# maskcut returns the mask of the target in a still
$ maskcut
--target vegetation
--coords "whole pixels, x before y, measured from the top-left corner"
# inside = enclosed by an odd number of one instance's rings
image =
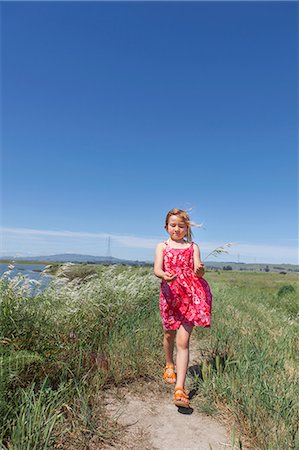
[[[226,244],[226,246],[219,247],[206,257],[204,259],[206,267],[210,270],[222,270],[227,264],[232,267],[232,270],[237,271],[250,271],[254,272],[261,271],[281,273],[283,272],[288,273],[299,273],[299,264],[284,264],[280,265],[274,264],[250,263],[234,262],[224,263],[226,262],[212,261],[205,261],[210,256],[216,256],[221,253],[228,253],[225,249],[230,244]],[[0,259],[0,263],[6,264],[31,265],[36,264],[43,265],[50,265],[49,272],[55,274],[58,268],[65,264],[68,255],[66,253],[64,262],[60,262],[32,260],[27,261],[25,260],[16,260]],[[112,264],[122,264],[135,266],[152,267],[153,263],[141,261],[117,260]],[[112,261],[111,262],[107,256],[107,259],[97,263],[93,261],[88,261],[85,259],[79,262],[75,261],[76,265],[96,265],[102,264],[107,265],[111,265]],[[83,255],[77,255],[83,259]]]
[[[195,331],[201,344],[203,361],[199,368],[194,387],[200,393],[197,397],[198,407],[203,411],[215,410],[218,405],[234,418],[241,435],[249,437],[253,448],[260,449],[298,449],[298,383],[298,317],[299,307],[297,286],[298,280],[294,275],[288,274],[290,285],[282,284],[286,277],[276,274],[242,274],[236,273],[230,274],[220,273],[216,282],[217,274],[213,274],[213,318],[210,339],[206,339],[205,330],[197,328]]]
[[[103,443],[118,440],[117,426],[111,424],[98,400],[104,389],[142,378],[158,381],[164,363],[161,326],[158,308],[159,282],[152,273],[152,268],[94,265],[92,273],[87,266],[64,265],[46,290],[30,298],[17,281],[0,281],[0,442],[3,448],[16,450],[50,448],[68,443],[68,448],[82,449],[92,445],[99,449]],[[296,379],[298,372],[296,361],[296,337],[298,333],[298,292],[296,274],[259,273],[230,271],[206,272],[214,295],[212,323],[211,329],[196,328],[194,332],[202,351],[202,362],[192,382],[197,394],[193,402],[200,409],[210,413],[224,407],[234,419],[238,433],[247,436],[257,449],[290,449],[298,447],[296,397]]]

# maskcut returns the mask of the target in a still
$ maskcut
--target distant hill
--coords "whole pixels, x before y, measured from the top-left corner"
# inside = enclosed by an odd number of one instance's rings
[[[66,253],[64,254],[48,255],[44,256],[24,257],[4,256],[0,256],[1,261],[23,261],[46,262],[64,262],[81,263],[104,264],[119,264],[145,266],[153,265],[153,261],[147,261],[129,260],[112,257],[102,256],[85,255],[79,254]],[[299,265],[289,264],[270,264],[262,263],[257,264],[230,262],[208,261],[204,263],[209,270],[223,270],[252,271],[259,272],[257,271],[284,272],[295,272],[299,273]]]
[[[47,262],[65,262],[82,263],[115,264],[138,265],[144,265],[149,264],[144,261],[138,261],[121,259],[113,257],[98,256],[77,254],[67,254],[45,255],[30,257],[1,256],[0,258],[1,260],[18,261],[31,261],[40,262],[38,261]]]

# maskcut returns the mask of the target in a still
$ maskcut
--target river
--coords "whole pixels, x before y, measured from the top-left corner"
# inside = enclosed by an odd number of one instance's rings
[[[31,263],[33,264],[23,264],[18,262],[13,264],[14,268],[10,270],[8,266],[11,264],[5,263],[0,263],[0,278],[6,278],[5,272],[9,277],[10,279],[15,277],[19,275],[24,275],[30,279],[40,282],[39,290],[44,290],[49,284],[53,276],[49,275],[42,274],[42,272],[46,266],[45,264]],[[32,290],[34,290],[34,285]]]

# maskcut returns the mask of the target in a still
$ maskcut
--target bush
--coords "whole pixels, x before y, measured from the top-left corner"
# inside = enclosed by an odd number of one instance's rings
[[[58,269],[57,276],[60,277],[65,278],[70,281],[77,279],[79,283],[80,282],[82,283],[87,281],[94,276],[98,274],[97,268],[95,267],[91,267],[88,265],[83,265],[81,266],[76,264],[70,263],[66,263]]]
[[[284,297],[284,296],[295,293],[296,291],[296,290],[293,285],[286,284],[282,286],[281,286],[277,294],[278,298]]]

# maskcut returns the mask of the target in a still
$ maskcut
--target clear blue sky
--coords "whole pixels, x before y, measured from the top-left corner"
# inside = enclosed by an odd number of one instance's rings
[[[203,257],[216,246],[229,242],[236,243],[228,256],[216,259],[250,262],[297,262],[298,226],[297,184],[298,58],[298,3],[285,2],[2,2],[2,176],[2,255],[40,255],[67,252],[104,255],[108,252],[107,235],[111,235],[111,252],[113,256],[152,261],[155,243],[167,237],[163,227],[164,217],[171,207],[192,208],[191,218],[205,227],[194,231],[194,239],[201,247]]]

